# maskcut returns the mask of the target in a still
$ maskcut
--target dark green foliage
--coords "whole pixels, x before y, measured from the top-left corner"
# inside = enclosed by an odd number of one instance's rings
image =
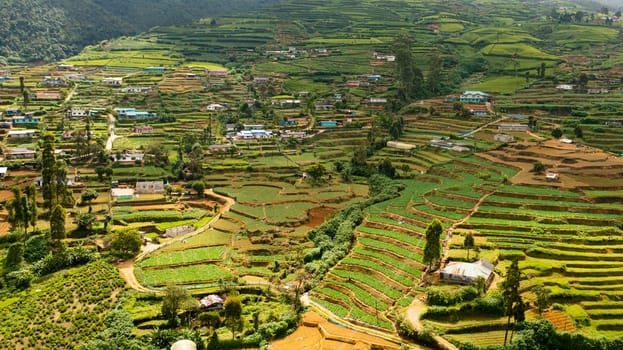
[[[82,203],[90,203],[90,202],[98,197],[98,193],[97,191],[92,189],[88,189],[83,192],[82,191],[81,198]]]
[[[22,262],[24,257],[24,245],[20,242],[10,245],[4,262],[4,266],[5,270],[9,271],[13,270],[18,269]]]
[[[125,230],[123,231],[119,231],[114,234],[110,245],[111,253],[115,256],[123,259],[132,257],[140,252],[140,248],[143,242],[141,237],[137,230]]]
[[[3,57],[15,62],[51,61],[77,53],[83,46],[97,43],[102,40],[143,31],[155,26],[162,26],[189,22],[207,16],[218,16],[237,13],[240,9],[253,9],[272,3],[273,1],[236,0],[232,1],[219,0],[199,1],[166,0],[155,2],[147,0],[134,0],[130,1],[118,0],[85,0],[80,2],[79,7],[74,1],[62,0],[53,1],[39,0],[7,0],[0,3],[0,12],[3,16],[0,28],[0,36],[3,40],[0,46],[0,63]]]
[[[24,250],[24,257],[25,261],[29,263],[33,263],[43,258],[49,254],[51,250],[51,240],[47,234],[38,234],[36,235],[31,235],[25,243]]]
[[[464,247],[467,251],[467,258],[469,261],[469,250],[475,246],[475,243],[473,235],[471,233],[467,233],[465,237],[463,245]]]
[[[428,290],[427,297],[428,304],[432,305],[447,306],[453,305],[459,303],[473,300],[479,296],[478,290],[476,288],[469,286],[462,288],[454,293],[437,288],[431,288]]]
[[[77,348],[79,350],[98,350],[102,349],[111,350],[134,350],[149,349],[147,345],[138,340],[133,338],[132,332],[133,326],[133,322],[131,317],[127,311],[121,309],[117,309],[110,312],[106,317],[104,322],[107,328],[103,331],[97,334],[95,338],[82,345]]]
[[[552,130],[551,134],[554,138],[558,138],[562,137],[563,133],[561,129],[560,128],[556,128]]]
[[[535,162],[537,163],[534,163],[532,171],[533,172],[537,174],[540,174],[544,172],[546,168],[544,164],[540,162]]]

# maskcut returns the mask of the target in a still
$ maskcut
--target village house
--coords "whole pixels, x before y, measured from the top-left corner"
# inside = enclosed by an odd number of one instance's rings
[[[41,121],[41,117],[37,116],[34,116],[34,113],[30,112],[31,113],[26,113],[26,115],[16,116],[12,117],[12,123],[13,125],[26,124],[37,124]]]
[[[553,182],[558,182],[560,178],[558,173],[546,173],[546,181]]]
[[[114,111],[116,111],[120,117],[139,119],[154,118],[158,116],[158,114],[154,112],[140,111],[138,111],[134,108],[115,108]]]
[[[486,116],[490,113],[489,112],[487,109],[483,108],[473,108],[471,109],[470,110],[470,114],[474,116]]]
[[[34,150],[29,149],[25,148],[10,148],[6,154],[7,159],[34,159],[36,156],[36,151]]]
[[[528,131],[530,127],[526,124],[501,124],[499,125],[498,126],[498,130],[503,131]]]
[[[152,133],[153,131],[153,127],[148,125],[146,126],[134,126],[132,129],[133,132],[137,134]]]
[[[254,130],[243,130],[239,132],[236,133],[236,137],[239,139],[247,140],[252,139],[262,139],[271,138],[273,135],[272,131],[261,130],[257,129],[252,129]]]
[[[387,98],[384,98],[372,97],[368,99],[368,103],[373,104],[383,104],[387,103]]]
[[[262,124],[243,124],[243,129],[246,130],[264,130],[264,125]]]
[[[494,135],[494,139],[495,141],[505,143],[514,142],[515,139],[513,135],[502,134],[499,133]]]
[[[18,139],[33,138],[35,135],[35,130],[10,130],[8,133],[8,138],[13,139]]]
[[[209,111],[215,112],[222,111],[226,109],[226,107],[220,104],[214,103],[212,103],[206,107],[206,110]]]
[[[150,86],[128,86],[130,87],[125,87],[121,89],[120,88],[120,92],[125,93],[146,93],[152,90],[152,87]]]
[[[0,167],[0,179],[6,177],[8,173],[8,168],[6,167]]]
[[[211,154],[228,153],[232,151],[237,146],[234,144],[228,143],[226,144],[214,144],[209,146],[209,151]]]
[[[254,77],[253,82],[258,85],[265,84],[271,83],[270,82],[270,77],[258,76],[259,77]]]
[[[489,287],[495,276],[495,274],[493,270],[494,266],[485,260],[481,259],[471,263],[463,262],[449,262],[444,268],[440,270],[440,279],[445,282],[465,284],[474,284],[477,278],[480,277],[485,280],[485,285]]]
[[[489,94],[486,93],[481,91],[464,91],[459,97],[459,101],[463,103],[483,103],[488,102],[489,98]]]
[[[35,98],[39,100],[57,100],[62,98],[62,93],[59,91],[39,91],[35,92]]]
[[[222,298],[217,295],[208,295],[204,297],[199,302],[202,309],[209,310],[222,309],[224,305],[224,302]]]
[[[315,111],[329,111],[334,109],[334,105],[328,104],[315,104],[314,107]]]
[[[70,64],[60,64],[56,67],[60,70],[72,70],[74,69],[74,65]]]
[[[228,74],[227,70],[223,70],[216,69],[212,70],[206,70],[205,73],[207,76],[211,76],[224,77],[228,75]]]
[[[346,85],[350,87],[359,87],[361,84],[362,83],[358,80],[350,80],[346,82]]]
[[[86,117],[88,114],[89,116],[89,111],[85,109],[77,108],[72,108],[66,112],[66,116],[69,118],[77,118]]]
[[[102,79],[102,83],[106,85],[122,85],[123,81],[123,78],[121,77],[106,77]]]
[[[8,121],[0,121],[0,129],[11,129],[12,127],[12,122]],[[1,117],[1,112],[0,115]]]
[[[6,110],[6,115],[9,116],[17,116],[21,114],[21,109],[17,107],[11,107]]]
[[[280,134],[280,139],[284,140],[287,139],[304,139],[310,136],[306,132],[302,131],[292,131],[286,130]]]
[[[135,187],[136,193],[143,194],[156,194],[165,192],[164,183],[161,179],[160,181],[137,181]]]
[[[42,82],[44,84],[42,85],[53,86],[63,86],[67,85],[67,83],[64,78],[60,77],[45,76]]]
[[[63,77],[67,80],[73,81],[80,80],[85,80],[87,75],[79,73],[75,73],[73,74],[68,74]]]
[[[67,175],[66,178],[65,182],[68,187],[80,186],[83,185],[77,182],[77,177],[74,175]],[[37,177],[33,180],[33,184],[38,187],[42,187],[43,181],[42,177]]]
[[[338,122],[333,120],[327,120],[325,121],[320,121],[319,124],[320,127],[327,128],[337,127],[338,126]]]
[[[606,121],[605,124],[606,125],[610,127],[623,127],[623,120],[609,120],[611,121]]]
[[[123,164],[127,165],[131,164],[142,163],[144,158],[144,154],[142,153],[124,153],[120,154],[113,154],[111,158],[115,162],[119,164]]]
[[[557,90],[570,91],[574,89],[574,85],[568,84],[558,84],[556,87]]]
[[[185,73],[184,76],[185,79],[193,79],[197,78],[197,75],[194,73]]]
[[[609,90],[607,89],[603,89],[603,88],[601,89],[588,89],[587,92],[589,94],[608,94],[609,92]]]
[[[297,99],[276,99],[272,101],[272,106],[277,106],[283,108],[291,108],[300,106],[301,102],[301,100]]]
[[[145,67],[143,70],[144,72],[149,73],[163,73],[167,70],[166,69],[165,67]]]

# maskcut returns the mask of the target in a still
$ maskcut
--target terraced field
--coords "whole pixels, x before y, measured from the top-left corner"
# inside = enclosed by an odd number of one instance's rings
[[[369,325],[392,330],[397,308],[408,304],[410,300],[407,295],[417,283],[425,266],[422,262],[422,251],[424,244],[424,230],[434,217],[443,221],[446,227],[467,216],[486,192],[480,190],[486,186],[500,183],[504,174],[499,167],[476,158],[469,157],[431,168],[427,175],[416,176],[414,180],[404,180],[405,188],[400,197],[371,206],[366,211],[366,219],[356,230],[357,241],[351,253],[333,268],[320,285],[311,294],[313,299],[341,317],[346,317]],[[479,170],[474,170],[474,163],[480,164]]]

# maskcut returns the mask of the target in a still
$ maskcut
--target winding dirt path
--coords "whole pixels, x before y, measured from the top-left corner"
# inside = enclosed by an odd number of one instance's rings
[[[116,265],[122,277],[127,283],[129,287],[141,292],[154,292],[158,293],[158,291],[148,288],[140,284],[134,273],[134,264],[144,257],[145,255],[164,247],[188,238],[203,232],[210,228],[221,216],[224,213],[228,212],[235,203],[235,199],[218,194],[211,190],[206,190],[205,193],[206,197],[214,199],[219,203],[219,213],[206,224],[203,226],[187,234],[179,236],[161,245],[147,245],[141,247],[141,253],[132,260],[127,260]]]
[[[424,302],[417,298],[416,297],[409,307],[407,311],[407,318],[413,327],[418,333],[424,330],[424,328],[420,320],[421,315],[427,310],[427,306]],[[442,337],[438,335],[433,335],[433,338],[437,345],[437,349],[450,350],[458,350],[458,348],[454,345]]]

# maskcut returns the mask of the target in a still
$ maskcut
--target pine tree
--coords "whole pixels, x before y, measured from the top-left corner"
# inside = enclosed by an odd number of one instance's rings
[[[42,176],[41,189],[45,207],[52,209],[57,204],[56,174],[56,167],[57,163],[55,153],[55,143],[54,136],[52,133],[48,133],[43,137],[44,143],[41,158],[41,172]]]
[[[60,241],[66,237],[65,225],[66,221],[66,212],[64,208],[59,204],[57,204],[52,211],[50,217],[50,229],[51,235],[54,240],[56,244]]]

